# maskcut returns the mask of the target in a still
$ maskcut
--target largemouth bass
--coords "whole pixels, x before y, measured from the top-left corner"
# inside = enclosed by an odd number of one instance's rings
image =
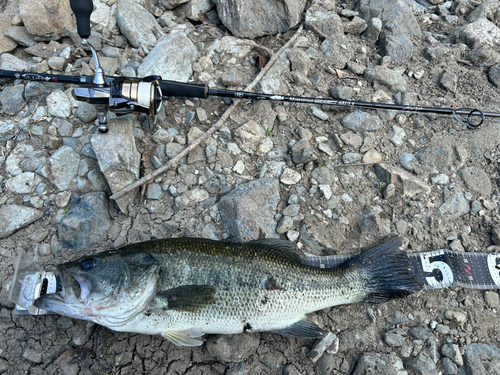
[[[244,332],[268,331],[300,338],[319,338],[328,333],[306,318],[306,314],[336,305],[365,302],[380,303],[418,291],[422,288],[412,274],[409,260],[405,252],[400,250],[401,240],[396,238],[364,252],[335,269],[322,269],[303,264],[303,254],[289,241],[269,239],[240,244],[193,238],[176,238],[150,241],[130,245],[59,265],[57,269],[62,278],[63,291],[39,297],[35,303],[37,307],[69,317],[93,321],[113,330],[147,334],[159,334],[177,345],[192,346],[202,345],[203,334],[236,334]]]

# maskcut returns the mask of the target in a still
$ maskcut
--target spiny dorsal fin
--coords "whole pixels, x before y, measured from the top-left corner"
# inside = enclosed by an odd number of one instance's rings
[[[206,285],[186,285],[164,291],[158,292],[156,296],[166,303],[168,309],[173,310],[196,313],[206,306],[213,304],[215,300],[214,296],[216,291],[214,287]]]
[[[301,263],[303,262],[304,254],[291,242],[286,240],[276,239],[261,239],[259,240],[252,241],[248,243],[254,245],[264,246],[281,254],[285,256],[289,259],[295,262]]]

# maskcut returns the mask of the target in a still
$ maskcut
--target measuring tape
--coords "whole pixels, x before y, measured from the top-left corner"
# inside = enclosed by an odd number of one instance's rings
[[[500,289],[500,254],[474,253],[455,252],[447,249],[442,249],[429,252],[417,253],[412,253],[408,254],[414,276],[421,282],[424,289],[438,289],[456,286],[472,289]],[[354,257],[356,255],[343,255],[317,256],[307,255],[305,263],[312,266],[322,268],[334,268]]]

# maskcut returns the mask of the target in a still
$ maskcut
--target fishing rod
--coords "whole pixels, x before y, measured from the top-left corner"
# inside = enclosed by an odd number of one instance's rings
[[[92,0],[70,0],[70,4],[76,18],[78,33],[82,39],[82,43],[90,48],[95,65],[94,76],[69,76],[0,70],[0,78],[21,79],[32,81],[54,82],[78,85],[72,92],[75,99],[93,104],[97,107],[98,115],[98,130],[103,133],[107,132],[107,112],[110,111],[120,115],[131,113],[144,113],[155,118],[162,106],[162,99],[166,97],[187,97],[205,99],[211,96],[239,99],[266,100],[281,102],[289,102],[371,109],[381,109],[420,113],[430,113],[453,116],[455,120],[472,129],[482,125],[486,117],[495,118],[500,118],[500,113],[492,112],[486,112],[476,108],[459,109],[447,108],[414,106],[369,102],[295,96],[259,93],[210,88],[206,85],[163,80],[159,75],[153,75],[142,78],[132,78],[122,77],[116,78],[106,77],[100,65],[96,50],[87,42],[90,35],[90,16],[93,10]],[[459,116],[466,117],[463,121]]]

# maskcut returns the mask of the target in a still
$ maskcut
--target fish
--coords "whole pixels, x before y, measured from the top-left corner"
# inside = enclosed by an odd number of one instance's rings
[[[102,252],[56,266],[63,286],[60,292],[42,295],[34,303],[39,308],[72,318],[88,320],[117,331],[155,335],[160,335],[178,346],[198,346],[203,344],[203,336],[207,334],[237,334],[245,332],[272,332],[297,338],[311,339],[324,337],[329,332],[307,319],[307,314],[342,304],[367,303],[382,303],[391,299],[404,297],[423,288],[413,274],[407,254],[401,248],[402,240],[397,237],[361,253],[338,267],[331,269],[318,268],[305,264],[304,255],[293,243],[278,239],[266,239],[243,243],[233,243],[197,238],[178,238],[160,239],[127,245],[121,248]]]

